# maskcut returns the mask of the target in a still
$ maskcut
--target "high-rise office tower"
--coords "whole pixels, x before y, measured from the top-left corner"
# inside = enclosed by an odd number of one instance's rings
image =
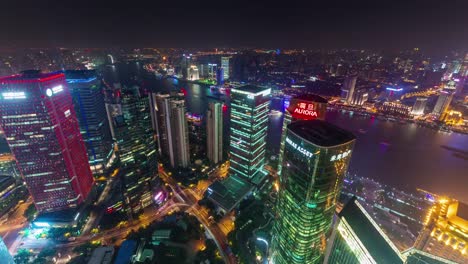
[[[121,166],[121,184],[123,195],[123,199],[128,212],[137,213],[152,203],[152,190],[158,185],[157,178],[156,144],[154,138],[154,133],[151,126],[150,110],[148,96],[145,91],[136,86],[128,87],[124,87],[116,94],[120,95],[114,98],[113,105],[119,105],[121,111],[119,116],[118,112],[112,119],[112,124],[115,134]]]
[[[217,64],[209,63],[208,64],[208,78],[214,80],[216,79],[217,70],[218,66]]]
[[[216,77],[216,81],[217,85],[223,85],[224,83],[224,69],[221,67],[217,69]]]
[[[439,96],[437,100],[434,108],[432,114],[433,114],[441,120],[442,120],[450,105],[451,101],[453,97],[453,93],[448,91],[442,91]]]
[[[274,264],[306,264],[322,263],[325,253],[327,237],[330,231],[337,200],[340,193],[356,137],[349,132],[321,120],[295,121],[289,125],[286,134],[283,164],[283,170],[280,176],[281,178],[276,207],[276,215],[272,234],[271,259]]]
[[[415,243],[414,248],[435,255],[439,256],[458,263],[468,263],[468,205],[458,201],[444,198],[440,198],[429,211],[424,221],[424,228],[420,233]]]
[[[194,81],[195,80],[199,80],[199,71],[197,66],[193,65],[192,65],[188,68],[187,69],[187,79],[190,80]]]
[[[230,77],[230,66],[229,62],[231,58],[232,57],[221,57],[221,67],[223,68],[223,72],[224,80],[228,80]]]
[[[9,253],[8,249],[5,244],[1,237],[0,238],[0,258],[2,262],[2,263],[7,264],[13,264],[15,263],[13,258],[11,254]]]
[[[324,263],[342,263],[359,264],[364,263],[399,264],[403,264],[403,258],[395,245],[390,240],[384,232],[366,211],[362,205],[357,200],[354,196],[343,208],[336,219],[335,227],[329,240],[327,247],[327,252]]]
[[[357,80],[357,75],[348,75],[350,76],[346,76],[342,86],[342,99],[349,104],[353,104],[352,103],[354,96],[354,92]]]
[[[214,164],[216,164],[223,160],[223,121],[222,104],[219,102],[210,102],[208,106],[206,121],[206,126],[207,134],[206,132],[207,140],[207,156],[210,161]]]
[[[171,95],[167,94],[153,93],[153,92],[149,95],[150,105],[150,112],[152,128],[156,135],[157,147],[158,152],[159,156],[163,156],[163,151],[166,156],[168,152],[168,143],[166,123],[165,103],[165,99],[169,99]]]
[[[266,135],[268,126],[269,96],[272,89],[257,86],[248,85],[231,89],[230,140],[230,173],[241,177],[255,184],[260,184],[266,175],[263,169],[266,149]]]
[[[326,109],[328,101],[322,97],[317,95],[301,95],[290,99],[287,103],[287,107],[285,110],[282,129],[282,133],[281,142],[278,160],[278,168],[277,172],[280,176],[282,169],[282,165],[287,127],[291,122],[302,120],[310,120],[314,119],[325,120]]]
[[[417,97],[412,109],[411,114],[417,116],[423,115],[424,113],[427,102],[428,99],[425,97]]]
[[[367,101],[369,97],[369,93],[367,89],[363,88],[362,88],[354,91],[353,97],[351,101],[351,105],[357,106],[361,106]]]
[[[171,164],[173,167],[177,166],[184,167],[188,167],[190,163],[190,158],[189,149],[187,121],[185,115],[186,111],[185,106],[185,100],[170,100],[168,105],[169,109],[169,118],[170,124],[168,132],[169,139],[170,157]]]
[[[467,94],[468,82],[468,77],[464,76],[460,76],[457,83],[456,84],[456,88],[455,95],[460,96],[464,96]]]
[[[113,151],[112,140],[109,127],[104,100],[104,96],[101,85],[101,81],[97,77],[95,71],[80,70],[82,71],[66,71],[65,74],[69,89],[72,95],[75,110],[79,123],[80,131],[87,148],[88,152],[89,163],[95,177],[103,174],[110,164],[107,164],[113,155]]]
[[[24,179],[38,211],[44,212],[76,207],[86,199],[91,190],[93,183],[93,179],[88,160],[87,151],[81,135],[70,92],[63,73],[41,73],[37,71],[26,71],[21,74],[2,78],[0,80],[0,123],[10,148],[17,161],[18,167]]]
[[[178,167],[188,167],[190,163],[188,132],[188,126],[185,114],[186,112],[183,94],[170,95],[168,94],[157,94],[153,93],[150,97],[152,111],[152,122],[153,126],[156,130],[158,141],[158,148],[160,155],[168,157],[170,163],[173,168]]]

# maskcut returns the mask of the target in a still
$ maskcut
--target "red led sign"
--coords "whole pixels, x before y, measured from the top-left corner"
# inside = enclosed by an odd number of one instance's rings
[[[290,105],[287,109],[294,119],[298,120],[325,119],[326,104],[320,103],[315,102],[292,99]]]

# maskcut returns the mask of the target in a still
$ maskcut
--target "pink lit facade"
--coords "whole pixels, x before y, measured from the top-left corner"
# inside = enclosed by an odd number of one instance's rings
[[[47,73],[29,72],[23,74],[0,78],[0,124],[11,150],[17,161],[19,169],[33,198],[37,209],[41,212],[54,211],[76,207],[86,199],[92,188],[93,180],[88,161],[87,152],[79,128],[70,93],[63,73]]]

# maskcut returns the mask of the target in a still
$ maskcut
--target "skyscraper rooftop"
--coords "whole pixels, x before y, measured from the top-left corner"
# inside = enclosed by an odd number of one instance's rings
[[[379,263],[386,263],[390,264],[403,263],[402,259],[396,251],[392,243],[382,236],[382,231],[377,226],[373,224],[373,221],[367,214],[357,201],[354,196],[346,205],[339,214],[340,218],[344,218],[359,239],[365,247],[374,260],[380,260]]]
[[[266,93],[267,90],[270,90],[270,88],[253,85],[245,85],[243,86],[237,87],[232,89],[233,92],[238,91],[239,91],[251,94],[257,94]]]
[[[19,74],[2,77],[0,79],[0,83],[5,82],[24,81],[29,79],[34,80],[38,80],[39,82],[46,81],[57,78],[63,76],[63,73],[59,72],[42,73],[40,70],[25,70],[27,71],[23,71]]]
[[[355,140],[355,137],[352,133],[338,127],[327,122],[320,120],[309,120],[307,121],[298,121],[290,124],[288,127],[292,132],[313,144],[324,147],[336,146],[342,144]]]

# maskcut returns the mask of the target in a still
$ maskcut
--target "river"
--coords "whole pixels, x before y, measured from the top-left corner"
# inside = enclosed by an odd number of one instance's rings
[[[339,111],[327,111],[326,120],[354,133],[357,138],[350,165],[349,172],[363,177],[367,177],[396,187],[409,189],[420,188],[439,194],[445,194],[468,203],[468,135],[441,132],[414,124],[407,124],[376,119],[369,116],[361,116]],[[184,88],[186,95],[187,110],[193,113],[204,115],[207,109],[207,102],[215,97],[229,104],[228,96],[216,93],[207,86],[179,81],[173,83],[174,88]],[[281,131],[282,116],[272,116],[270,118],[267,142],[269,156],[274,154],[278,151]],[[282,103],[280,99],[273,97],[271,107],[278,110],[282,109]],[[229,120],[229,108],[224,114],[225,120]],[[224,134],[228,135],[227,127]]]
[[[326,120],[336,125],[353,132],[357,138],[349,169],[350,173],[369,178],[397,187],[412,190],[419,188],[439,194],[444,194],[468,203],[468,135],[441,132],[414,124],[408,124],[381,120],[368,116],[361,116],[335,110],[327,111]],[[187,101],[188,111],[199,113],[204,113],[206,109],[207,95],[212,96],[212,91],[207,87],[196,84],[180,83],[187,90]],[[274,154],[278,151],[282,121],[282,116],[271,116],[267,141],[269,153]],[[273,109],[281,109],[281,100],[273,98],[271,105]],[[227,101],[225,96],[220,97]]]

